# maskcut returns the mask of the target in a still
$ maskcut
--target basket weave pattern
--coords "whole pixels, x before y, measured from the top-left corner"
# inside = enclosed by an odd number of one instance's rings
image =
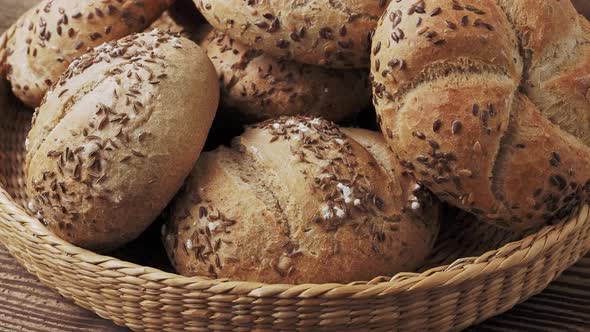
[[[379,277],[367,282],[340,284],[276,285],[195,277],[188,278],[93,253],[73,246],[57,238],[25,210],[27,199],[24,188],[24,141],[30,125],[31,112],[18,103],[10,93],[6,79],[0,79],[0,240],[17,260],[47,285],[78,304],[116,323],[136,330],[169,331],[234,330],[238,331],[267,330],[321,329],[338,331],[363,329],[412,331],[417,330],[457,330],[477,323],[505,311],[539,292],[590,249],[590,222],[588,206],[582,206],[576,216],[553,226],[548,226],[526,236],[467,221],[447,221],[432,257],[420,273],[402,273],[392,277]],[[0,39],[0,68],[4,68],[7,40],[14,32],[13,26]]]

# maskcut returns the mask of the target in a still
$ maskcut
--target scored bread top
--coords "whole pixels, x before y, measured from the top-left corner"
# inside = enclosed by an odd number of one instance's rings
[[[522,77],[522,89],[535,104],[541,113],[562,129],[575,136],[590,147],[590,21],[579,15],[570,1],[506,0],[498,1],[516,31],[525,65],[525,71]]]
[[[382,130],[406,171],[437,194],[443,200],[502,226],[526,229],[568,216],[590,192],[590,149],[585,143],[584,129],[588,124],[589,104],[580,103],[580,91],[588,88],[588,57],[578,57],[581,78],[574,83],[568,68],[548,63],[547,57],[555,57],[554,63],[566,63],[586,52],[584,39],[573,33],[588,23],[573,13],[569,1],[484,1],[402,0],[391,3],[377,28],[373,42],[372,72],[374,100]],[[555,78],[577,88],[558,96],[548,83]],[[551,123],[551,109],[561,107],[568,113],[555,119],[563,128]],[[558,24],[567,25],[561,38],[556,33]],[[548,12],[565,10],[549,21]],[[570,47],[571,55],[566,56],[558,49]],[[530,29],[548,31],[544,36]],[[568,126],[574,119],[579,122],[574,126]],[[571,136],[566,131],[580,135]]]
[[[423,6],[414,6],[415,1],[394,1],[387,11],[381,18],[373,40],[371,68],[375,79],[375,93],[379,95],[386,94],[389,99],[394,99],[423,82],[436,79],[454,72],[488,72],[510,77],[517,83],[521,81],[522,65],[515,34],[500,8],[491,1],[484,1],[472,10],[468,10],[454,1],[419,1]],[[383,102],[376,98],[375,103]]]
[[[15,95],[31,107],[38,107],[45,93],[64,71],[74,59],[105,42],[118,39],[132,33],[141,31],[162,13],[170,4],[172,0],[147,0],[143,1],[125,0],[88,0],[82,1],[60,0],[44,0],[22,17],[14,35],[10,40],[8,46],[8,77],[11,82]]]
[[[28,152],[26,160],[27,189],[41,215],[50,228],[64,239],[83,247],[102,251],[115,248],[137,237],[157,216],[180,187],[193,166],[203,146],[217,107],[219,92],[214,69],[204,52],[193,42],[156,31],[126,37],[101,46],[75,60],[47,94],[45,101],[36,112],[28,139]]]
[[[164,233],[165,246],[177,270],[184,275],[204,275],[273,283],[340,282],[370,279],[377,276],[412,270],[419,266],[431,249],[438,230],[438,205],[431,197],[408,178],[403,178],[395,168],[382,136],[365,130],[355,129],[341,130],[333,124],[324,120],[301,117],[283,117],[254,126],[236,139],[231,149],[223,147],[203,155],[184,188],[172,206],[172,213]]]

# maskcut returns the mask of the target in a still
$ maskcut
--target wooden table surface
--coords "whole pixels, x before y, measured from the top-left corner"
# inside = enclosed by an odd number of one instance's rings
[[[110,332],[127,330],[78,307],[43,285],[23,268],[11,257],[4,247],[0,246],[0,331],[47,331],[51,332],[82,331],[101,331]],[[590,331],[590,254],[565,273],[545,291],[502,315],[470,329],[474,331]],[[0,0],[0,33],[4,31],[18,16],[39,0]],[[590,0],[573,0],[584,8],[586,14],[590,16]]]

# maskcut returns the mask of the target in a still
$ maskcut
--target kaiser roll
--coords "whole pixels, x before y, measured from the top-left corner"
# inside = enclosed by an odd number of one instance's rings
[[[401,0],[391,2],[376,30],[373,42],[371,66],[375,105],[379,116],[382,130],[405,170],[445,201],[501,226],[523,229],[532,228],[568,215],[586,199],[590,190],[590,65],[589,22],[576,13],[570,1],[516,0],[481,1]]]
[[[103,45],[74,61],[48,93],[45,101],[37,111],[29,137],[26,164],[27,191],[32,198],[31,209],[37,210],[47,226],[59,236],[72,243],[91,250],[105,251],[118,247],[135,238],[156,218],[181,186],[199,156],[218,105],[219,89],[214,69],[204,52],[194,42],[155,31],[126,37],[118,41]]]
[[[203,15],[216,29],[227,33],[230,37],[273,56],[305,63],[338,68],[367,67],[369,60],[369,50],[372,31],[389,0],[348,0],[336,1],[314,0],[305,1],[293,0],[276,1],[212,0],[194,0]]]
[[[211,31],[201,44],[208,54],[218,73],[222,90],[222,104],[227,107],[236,110],[245,121],[253,122],[286,115],[296,115],[319,116],[332,121],[338,121],[349,118],[370,104],[370,88],[367,73],[357,70],[333,70],[316,66],[301,64],[285,60],[279,60],[245,45],[220,32]]]
[[[105,42],[118,39],[131,33],[141,31],[163,12],[173,0],[123,0],[115,1],[93,0],[74,1],[68,0],[43,0],[20,19],[15,33],[8,43],[8,78],[11,82],[15,95],[30,107],[37,107],[50,86],[55,83],[73,60],[95,47]]]
[[[328,121],[303,117],[282,117],[253,126],[234,141],[232,148],[222,147],[202,155],[185,186],[172,205],[169,221],[163,231],[165,247],[177,271],[188,276],[197,275],[272,283],[320,283],[368,280],[381,275],[391,276],[400,271],[412,271],[420,265],[431,249],[438,230],[438,203],[408,177],[401,176],[381,135],[361,129],[340,129]]]

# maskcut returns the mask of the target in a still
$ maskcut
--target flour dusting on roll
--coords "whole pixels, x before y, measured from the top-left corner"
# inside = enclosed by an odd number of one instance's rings
[[[380,275],[391,276],[400,271],[410,271],[419,266],[430,252],[438,231],[438,203],[426,192],[398,170],[381,135],[362,129],[341,129],[332,123],[318,118],[282,117],[252,127],[235,140],[231,148],[222,147],[203,154],[182,191],[173,203],[171,216],[164,230],[164,243],[175,268],[184,275],[196,275],[273,283],[342,282],[371,279]]]
[[[561,220],[575,211],[590,194],[590,148],[587,144],[590,125],[590,101],[582,97],[590,88],[590,80],[580,78],[590,76],[590,45],[582,32],[589,22],[576,14],[570,1],[482,1],[469,5],[461,1],[434,0],[418,2],[411,0],[392,1],[374,34],[371,69],[375,105],[382,130],[405,170],[443,200],[496,225],[523,230]],[[404,38],[392,41],[391,36],[404,30]]]

